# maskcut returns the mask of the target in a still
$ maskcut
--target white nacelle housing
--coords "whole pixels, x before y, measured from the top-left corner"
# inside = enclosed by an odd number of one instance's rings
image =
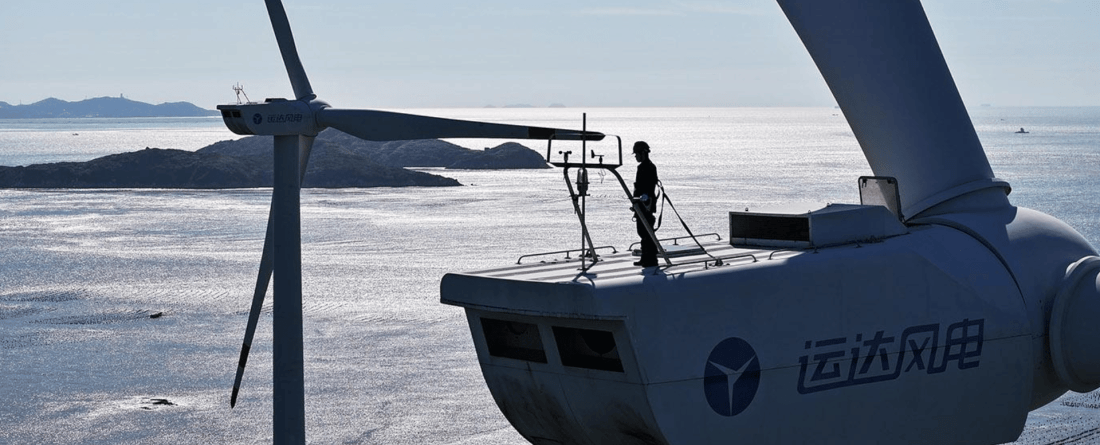
[[[308,103],[297,100],[275,99],[267,99],[265,103],[259,104],[255,103],[231,105],[220,105],[216,108],[221,111],[223,119],[227,127],[236,134],[245,135],[285,135],[316,134],[319,130],[314,117],[314,111]]]

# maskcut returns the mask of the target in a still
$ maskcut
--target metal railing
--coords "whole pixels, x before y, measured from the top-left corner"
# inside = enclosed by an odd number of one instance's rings
[[[676,262],[672,264],[658,267],[659,269],[666,270],[673,267],[704,263],[704,270],[708,270],[712,267],[718,267],[728,265],[730,260],[734,260],[742,258],[752,258],[752,262],[754,263],[759,261],[754,254],[746,253],[747,254],[742,254],[701,259],[689,261],[684,261]]]
[[[619,252],[614,246],[607,245],[609,246],[590,247],[582,249],[574,249],[558,251],[537,253],[524,255],[520,257],[517,260],[516,264],[522,264],[522,260],[526,258],[551,255],[566,254],[565,259],[571,259],[570,254],[574,252],[582,253],[581,257],[586,257],[590,254],[584,252],[593,252],[602,249],[611,249],[613,255]]]
[[[680,237],[667,238],[658,240],[658,243],[668,241],[673,241],[673,245],[679,245],[678,242],[679,240],[688,239],[692,239],[692,236],[678,236]],[[716,236],[717,241],[721,241],[722,237],[717,233],[711,232],[713,233],[709,233],[697,235],[694,238],[706,237],[711,236]],[[636,246],[640,245],[640,242],[635,242],[630,245],[627,250],[632,252]]]

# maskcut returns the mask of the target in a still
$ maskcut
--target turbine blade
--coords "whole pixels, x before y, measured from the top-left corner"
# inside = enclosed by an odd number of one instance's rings
[[[300,177],[299,179],[300,183],[304,181],[310,155],[315,140],[315,136],[311,136],[299,135],[299,161]]]
[[[253,298],[240,355],[231,396],[231,408],[235,406],[251,346],[266,293],[271,279],[273,268],[272,246],[273,240],[272,209],[270,209],[260,266]],[[312,147],[315,137],[309,136],[299,136],[299,160],[300,180],[304,179]]]
[[[903,216],[908,219],[935,205],[969,192],[989,187],[1007,187],[1006,183],[995,178],[923,8],[919,0],[778,0],[779,4],[816,64],[854,133],[875,175],[898,178]]]
[[[278,44],[296,99],[301,100],[309,100],[315,98],[314,94],[299,57],[295,44],[289,21],[284,8],[280,0],[266,0],[266,4],[272,25]]]
[[[584,139],[594,141],[603,140],[603,133],[573,130],[468,121],[415,115],[384,111],[324,108],[318,111],[316,118],[319,125],[331,127],[366,140],[383,141],[453,138],[549,139],[568,140],[577,140]]]

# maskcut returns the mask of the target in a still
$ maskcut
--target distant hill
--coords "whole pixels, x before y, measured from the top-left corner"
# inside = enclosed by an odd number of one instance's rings
[[[5,102],[0,102],[0,119],[43,118],[113,118],[136,117],[190,117],[219,115],[217,111],[203,109],[193,104],[186,102],[165,103],[156,105],[135,101],[121,97],[101,97],[74,102],[70,102],[54,98],[50,98],[28,105],[11,105]]]
[[[11,167],[0,166],[0,188],[239,188],[270,187],[273,183],[273,138],[269,136],[253,136],[235,140],[218,142],[195,152],[154,148],[106,156],[85,162],[70,162]],[[520,144],[508,143],[483,150],[470,150],[439,140],[376,142],[365,141],[331,129],[318,134],[302,187],[337,188],[352,187],[459,186],[459,182],[451,178],[406,169],[401,167],[439,167],[465,169],[548,168],[541,155]]]
[[[366,141],[333,129],[328,129],[318,134],[317,141],[324,141],[345,147],[352,152],[368,158],[383,165],[398,167],[438,167],[454,169],[541,169],[550,168],[541,154],[521,144],[510,142],[482,150],[472,150],[448,142],[435,139],[385,142]]]
[[[193,152],[148,148],[140,151],[111,155],[84,162],[68,162],[32,165],[24,167],[0,167],[0,187],[11,188],[131,188],[152,187],[175,188],[218,188],[253,187],[261,185],[261,174],[256,168],[237,158],[219,155],[197,155]]]
[[[22,167],[0,167],[0,188],[182,188],[193,189],[270,187],[273,183],[272,163],[255,162],[260,158],[230,156],[211,152],[194,152],[171,149],[148,148],[143,150],[106,156],[85,162],[69,162],[33,165]],[[322,142],[315,145],[303,187],[391,187],[414,186],[461,186],[455,179],[397,168],[382,166],[342,149]]]

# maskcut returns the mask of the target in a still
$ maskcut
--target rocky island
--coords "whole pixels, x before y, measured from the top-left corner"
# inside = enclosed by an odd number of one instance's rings
[[[270,187],[273,182],[272,136],[252,136],[236,140],[218,142],[194,152],[181,150],[153,148],[107,156],[84,162],[69,162],[0,168],[0,188],[237,188]],[[317,136],[302,187],[334,188],[349,187],[455,186],[462,185],[452,178],[409,170],[403,167],[439,167],[455,169],[549,168],[540,154],[520,144],[508,143],[483,150],[471,150],[440,140],[376,142],[365,141],[330,128]]]

